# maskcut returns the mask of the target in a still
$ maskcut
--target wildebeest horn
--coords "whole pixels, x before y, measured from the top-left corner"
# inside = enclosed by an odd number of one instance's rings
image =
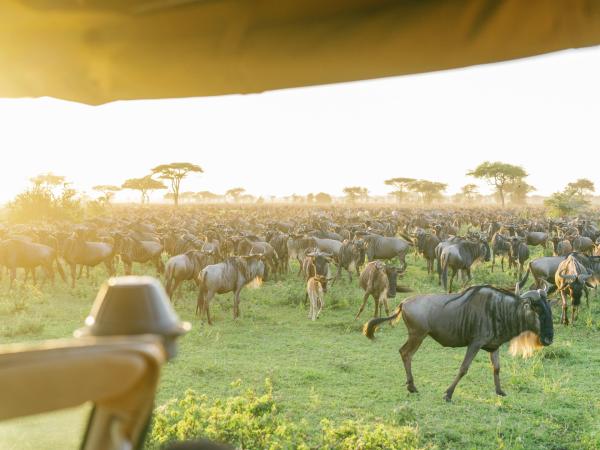
[[[572,281],[576,279],[578,277],[575,275],[564,275],[562,271],[561,273],[560,271],[559,276],[565,280]]]
[[[521,299],[534,299],[539,300],[541,294],[540,293],[538,290],[531,290],[533,291],[529,291],[520,296]]]
[[[515,286],[515,295],[518,296],[520,295],[520,289],[519,282],[517,282]]]
[[[584,283],[593,275],[590,274],[582,274],[578,276],[577,279],[579,282]]]

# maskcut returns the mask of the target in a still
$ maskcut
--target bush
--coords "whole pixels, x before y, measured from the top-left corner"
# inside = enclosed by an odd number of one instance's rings
[[[309,428],[305,423],[298,423],[290,420],[281,414],[273,398],[271,382],[268,378],[265,382],[265,391],[261,396],[253,390],[247,390],[242,394],[222,400],[209,401],[207,397],[188,389],[181,400],[173,399],[156,410],[148,447],[156,448],[169,442],[202,438],[228,443],[239,449],[268,449],[272,450],[297,449],[343,450],[412,449],[420,448],[418,431],[411,427],[392,427],[382,424],[373,426],[349,420],[337,425],[327,419],[323,419],[320,424],[320,429],[308,434]]]

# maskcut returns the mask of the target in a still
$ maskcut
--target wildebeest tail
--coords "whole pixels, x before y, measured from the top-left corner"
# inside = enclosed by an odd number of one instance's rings
[[[531,267],[532,266],[528,265],[528,268],[524,276],[519,282],[519,290],[522,290],[524,287],[527,281],[529,275],[531,271]]]
[[[55,259],[57,270],[62,279],[65,283],[69,283],[67,281],[66,275],[62,266],[57,256]]]
[[[196,311],[196,317],[197,315],[202,313],[201,308],[201,304],[203,307],[206,297],[206,292],[207,292],[205,283],[204,278],[205,274],[202,270],[198,275],[198,283],[199,291],[197,300]]]
[[[402,303],[400,303],[393,314],[391,316],[382,318],[375,318],[368,321],[363,327],[363,334],[368,338],[372,340],[374,339],[374,334],[376,330],[380,324],[388,321],[395,320],[401,315],[402,311]]]

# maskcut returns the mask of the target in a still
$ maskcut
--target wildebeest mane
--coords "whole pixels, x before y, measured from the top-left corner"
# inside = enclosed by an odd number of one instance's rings
[[[488,284],[482,285],[472,286],[468,288],[457,294],[453,297],[447,300],[444,304],[444,306],[448,305],[449,303],[457,300],[462,299],[464,303],[468,302],[473,299],[474,295],[478,293],[481,289],[485,288],[489,288],[504,295],[508,295],[515,299],[519,298],[512,292],[506,289],[497,287]]]

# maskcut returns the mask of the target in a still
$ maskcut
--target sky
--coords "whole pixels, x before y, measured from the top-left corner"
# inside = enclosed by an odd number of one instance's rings
[[[51,99],[0,99],[0,153],[4,162],[0,182],[0,202],[6,202],[28,186],[30,177],[49,171],[67,177],[74,187],[96,197],[91,187],[100,184],[120,184],[127,178],[144,176],[157,164],[188,160],[203,167],[205,173],[184,179],[181,191],[209,191],[220,193],[239,185],[255,196],[304,194],[323,191],[340,196],[345,186],[365,186],[373,195],[383,195],[391,191],[382,181],[394,177],[422,178],[448,183],[447,194],[457,193],[463,185],[476,181],[484,194],[491,191],[487,185],[464,174],[486,160],[499,160],[524,167],[530,175],[527,181],[538,189],[534,194],[549,195],[577,178],[587,177],[600,186],[600,46],[588,49],[571,50],[527,59],[440,72],[349,83],[274,91],[260,94],[196,98],[115,102],[97,107]],[[139,197],[129,190],[116,198],[125,201]]]

